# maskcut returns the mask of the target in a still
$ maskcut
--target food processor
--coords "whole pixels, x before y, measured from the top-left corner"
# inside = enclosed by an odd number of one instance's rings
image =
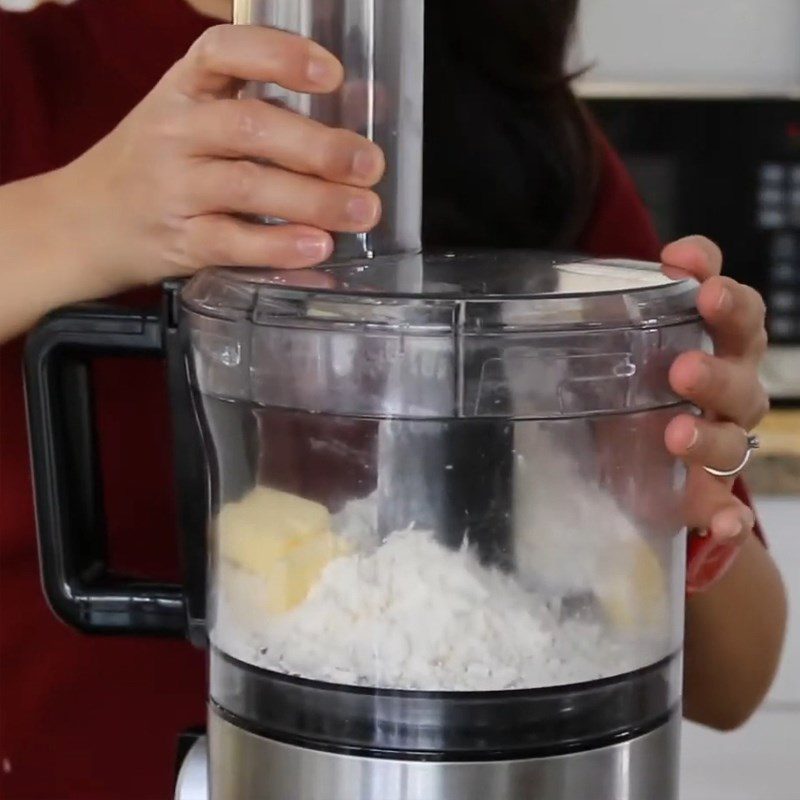
[[[165,286],[163,307],[155,312],[93,306],[64,310],[46,320],[31,336],[25,359],[43,585],[55,614],[86,632],[186,635],[210,654],[208,730],[187,746],[178,777],[177,800],[672,800],[677,797],[677,760],[681,702],[685,536],[680,512],[685,470],[664,448],[664,429],[674,416],[690,409],[669,388],[668,370],[677,354],[703,345],[694,282],[669,280],[655,264],[521,251],[423,253],[420,248],[423,12],[421,0],[256,0],[236,3],[235,21],[275,26],[311,37],[343,59],[345,86],[332,97],[308,97],[257,84],[242,92],[363,134],[382,145],[390,168],[380,189],[385,215],[374,233],[338,236],[332,260],[317,270],[286,271],[216,268]],[[169,379],[185,579],[180,586],[131,579],[109,571],[92,410],[90,360],[110,356],[163,357]]]

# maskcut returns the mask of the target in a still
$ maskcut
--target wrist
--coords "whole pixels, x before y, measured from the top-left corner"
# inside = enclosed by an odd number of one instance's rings
[[[82,158],[48,175],[49,216],[53,223],[51,242],[53,246],[49,267],[51,278],[59,284],[60,306],[109,296],[129,288],[132,282],[128,277],[120,259],[120,247],[116,244],[120,238],[116,231],[118,221],[109,214],[110,203],[103,192],[88,175]]]
[[[83,213],[78,213],[70,194],[76,191],[65,184],[64,176],[57,171],[8,184],[0,188],[0,274],[3,290],[0,294],[0,341],[23,332],[37,322],[39,318],[60,306],[103,295],[113,285],[97,266]]]

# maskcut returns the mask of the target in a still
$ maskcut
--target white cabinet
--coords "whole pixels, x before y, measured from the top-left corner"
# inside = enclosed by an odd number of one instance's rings
[[[57,2],[63,4],[67,4],[76,0],[0,0],[0,9],[15,11],[27,11],[47,1]]]
[[[588,79],[594,82],[665,84],[689,88],[699,85],[754,87],[777,89],[800,85],[800,2],[796,0],[583,0],[576,55],[585,62],[597,64]]]

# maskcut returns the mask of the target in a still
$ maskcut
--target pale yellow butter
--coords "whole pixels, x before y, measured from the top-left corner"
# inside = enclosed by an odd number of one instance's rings
[[[321,504],[287,493],[259,486],[239,501],[222,507],[217,524],[220,558],[260,579],[262,590],[249,597],[252,610],[274,614],[283,613],[303,602],[324,569],[332,559],[346,552],[344,544],[330,530],[330,513]],[[235,573],[225,570],[225,580],[236,581]],[[240,602],[249,600],[237,592]]]
[[[613,580],[598,590],[598,598],[613,625],[621,630],[641,629],[651,627],[655,629],[663,625],[667,598],[666,576],[656,553],[644,539],[637,537],[618,545],[616,568]]]

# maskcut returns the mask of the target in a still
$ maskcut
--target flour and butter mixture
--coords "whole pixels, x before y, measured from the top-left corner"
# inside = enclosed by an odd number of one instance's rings
[[[630,586],[645,580],[645,619],[656,635],[661,635],[667,588],[655,557],[614,506],[607,503],[602,512],[617,516],[603,521],[604,535],[617,531],[621,571],[616,577],[604,558],[594,565],[585,558],[575,565],[579,587],[554,571],[555,584],[546,577],[561,548],[556,530],[537,537],[536,526],[554,520],[521,514],[515,545],[519,570],[511,574],[480,562],[466,540],[459,551],[441,545],[433,532],[413,529],[397,531],[378,542],[374,498],[354,502],[333,518],[320,504],[260,486],[239,501],[223,507],[217,522],[218,557],[213,643],[228,654],[260,667],[302,677],[343,684],[419,690],[472,691],[530,688],[591,680],[627,672],[651,661],[645,650],[653,647],[632,616]],[[567,613],[592,585],[600,588],[597,598],[579,613]],[[575,513],[564,522],[577,524]],[[603,571],[593,578],[591,568]]]

